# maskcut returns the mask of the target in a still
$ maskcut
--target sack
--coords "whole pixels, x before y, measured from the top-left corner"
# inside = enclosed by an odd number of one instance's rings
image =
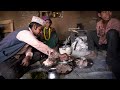
[[[71,46],[72,48],[72,56],[79,57],[84,56],[89,54],[88,47],[86,42],[87,40],[86,36],[83,37],[82,35],[80,38],[80,36],[76,38],[74,42],[73,42]]]

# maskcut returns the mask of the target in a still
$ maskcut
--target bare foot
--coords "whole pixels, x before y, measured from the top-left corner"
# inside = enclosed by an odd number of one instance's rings
[[[85,56],[86,58],[95,59],[97,57],[97,53],[96,55],[95,51],[91,51],[90,54],[89,54]]]

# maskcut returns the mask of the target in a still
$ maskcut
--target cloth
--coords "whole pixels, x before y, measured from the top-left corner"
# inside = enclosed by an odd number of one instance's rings
[[[43,26],[45,25],[45,21],[42,19],[36,16],[33,16],[31,22],[35,22]]]

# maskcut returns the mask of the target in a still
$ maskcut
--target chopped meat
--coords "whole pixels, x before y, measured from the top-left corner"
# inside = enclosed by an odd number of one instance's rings
[[[87,60],[85,60],[77,59],[76,61],[76,65],[81,68],[83,68],[87,66]]]
[[[42,63],[46,66],[52,66],[53,65],[53,61],[52,61],[48,59],[47,59]]]
[[[64,74],[69,72],[72,71],[72,66],[71,66],[67,64],[58,64],[60,65],[56,66],[56,69],[58,73]]]
[[[69,56],[65,53],[66,54],[62,54],[59,56],[60,60],[61,61],[65,61],[69,59]]]

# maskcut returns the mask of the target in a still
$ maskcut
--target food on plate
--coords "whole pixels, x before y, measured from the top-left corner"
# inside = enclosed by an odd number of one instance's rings
[[[48,59],[47,59],[42,63],[46,66],[51,66],[55,63],[54,62]]]
[[[62,53],[59,57],[61,62],[62,61],[65,61],[69,59],[70,58],[69,55],[68,56],[65,52],[63,55]]]
[[[76,59],[75,64],[76,62],[76,65],[80,68],[89,68],[93,66],[93,61],[90,59],[83,59],[85,60],[81,59]]]
[[[56,70],[58,73],[65,74],[71,72],[73,67],[67,64],[60,64],[56,66]]]

